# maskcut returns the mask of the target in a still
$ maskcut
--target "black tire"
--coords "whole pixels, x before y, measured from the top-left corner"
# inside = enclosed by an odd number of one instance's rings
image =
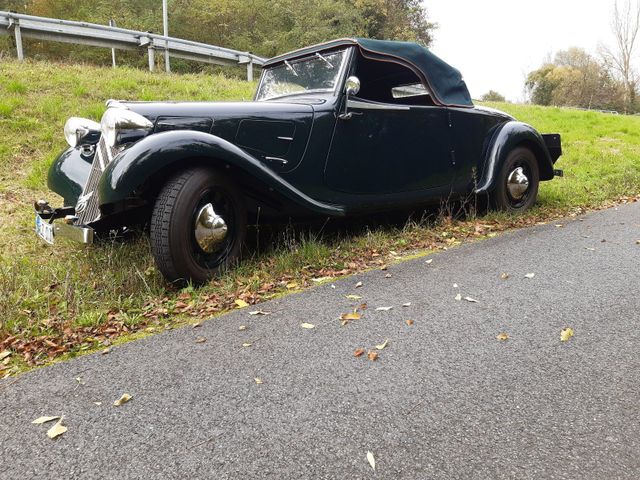
[[[518,147],[510,152],[497,178],[497,184],[494,190],[490,195],[490,204],[493,209],[508,212],[516,213],[523,212],[530,208],[535,204],[537,196],[539,184],[539,167],[535,156],[529,149],[522,147]],[[509,180],[514,171],[520,167],[528,180],[528,187],[521,197],[518,195],[512,195],[509,185]]]
[[[203,167],[195,167],[180,173],[168,181],[158,195],[152,213],[150,227],[150,238],[153,255],[158,268],[168,281],[183,285],[189,281],[195,284],[201,284],[229,268],[238,260],[246,234],[246,212],[242,196],[232,179],[216,170]],[[227,228],[225,237],[215,247],[215,251],[207,252],[198,243],[195,232],[196,218],[201,209],[210,202],[218,216],[223,218]]]

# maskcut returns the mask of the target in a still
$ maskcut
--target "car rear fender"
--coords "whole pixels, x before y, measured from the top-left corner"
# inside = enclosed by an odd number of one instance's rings
[[[344,207],[317,201],[299,190],[248,153],[222,138],[204,132],[181,130],[159,133],[146,137],[116,156],[106,168],[100,180],[98,191],[101,210],[109,210],[104,206],[124,204],[131,199],[137,199],[152,178],[154,182],[162,182],[162,171],[173,172],[190,166],[190,161],[195,158],[214,167],[222,168],[233,167],[265,185],[267,190],[276,192],[311,212],[332,216],[344,216]]]
[[[530,149],[537,159],[540,175],[540,180],[549,180],[555,177],[553,168],[554,160],[550,154],[543,138],[532,126],[518,121],[508,121],[495,131],[490,139],[482,165],[484,166],[480,174],[475,193],[485,193],[491,191],[496,185],[496,180],[507,157],[514,148],[523,147]]]

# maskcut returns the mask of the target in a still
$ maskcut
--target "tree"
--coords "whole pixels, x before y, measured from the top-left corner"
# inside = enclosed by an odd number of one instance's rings
[[[483,95],[482,94],[481,101],[488,102],[504,102],[507,100],[506,99],[503,95],[498,92],[493,90],[489,90],[488,92]]]
[[[637,39],[640,29],[640,0],[625,0],[620,6],[616,0],[612,14],[611,27],[616,43],[612,49],[606,46],[601,46],[601,53],[604,61],[612,76],[617,77],[623,82],[625,88],[624,95],[624,102],[625,112],[633,111],[636,106],[636,98],[638,82],[638,78],[633,62]]]

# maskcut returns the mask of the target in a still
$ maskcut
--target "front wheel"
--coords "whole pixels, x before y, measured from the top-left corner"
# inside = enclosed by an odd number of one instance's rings
[[[232,179],[218,171],[202,167],[197,167],[182,172],[167,182],[158,195],[152,214],[150,228],[150,236],[152,251],[158,268],[168,281],[183,284],[189,281],[200,285],[230,267],[239,257],[246,234],[246,212],[242,197]]]
[[[539,182],[539,170],[537,161],[533,153],[527,148],[519,147],[511,151],[498,175],[496,187],[490,196],[491,206],[495,209],[503,211],[517,213],[525,211],[534,205],[537,197]]]

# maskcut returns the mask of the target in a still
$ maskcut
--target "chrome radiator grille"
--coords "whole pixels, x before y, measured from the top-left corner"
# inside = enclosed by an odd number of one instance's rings
[[[97,189],[99,181],[104,169],[113,158],[114,154],[114,149],[108,148],[103,136],[98,143],[89,176],[76,205],[76,215],[79,219],[78,223],[84,225],[94,222],[100,219],[100,214],[98,206]]]

